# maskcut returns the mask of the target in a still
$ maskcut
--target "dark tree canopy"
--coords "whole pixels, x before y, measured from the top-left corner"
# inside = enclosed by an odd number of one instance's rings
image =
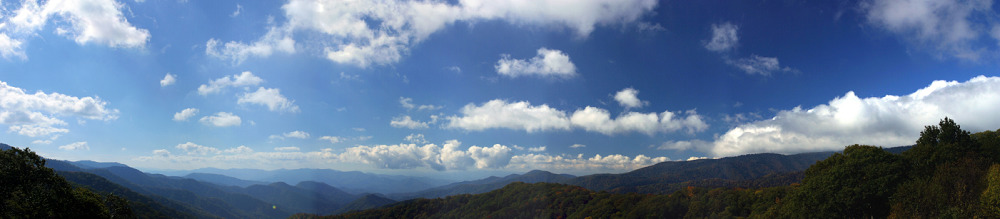
[[[45,160],[29,149],[10,148],[10,149],[0,151],[0,186],[0,214],[0,218],[134,218],[126,200],[114,195],[100,195],[81,187],[75,187],[58,175],[50,168],[45,167]]]

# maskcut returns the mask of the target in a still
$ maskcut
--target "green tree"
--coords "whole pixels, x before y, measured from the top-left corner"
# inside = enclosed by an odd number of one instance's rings
[[[886,151],[879,147],[859,145],[853,145],[845,148],[842,153],[837,153],[826,159],[818,162],[806,170],[803,183],[793,195],[790,205],[792,211],[790,216],[798,218],[847,217],[855,218],[866,217],[886,217],[889,212],[888,198],[896,191],[895,187],[905,179],[906,167],[899,157]]]
[[[84,188],[76,188],[49,168],[45,167],[45,160],[29,149],[12,148],[0,151],[0,195],[0,218],[133,218],[127,202],[113,195],[102,196]],[[109,204],[115,209],[108,209]]]
[[[962,157],[973,154],[978,151],[979,147],[974,142],[969,132],[961,129],[961,127],[952,120],[946,117],[940,121],[938,126],[925,126],[925,129],[921,133],[916,145],[912,148],[902,153],[903,157],[914,167],[914,175],[919,176],[931,176],[936,169],[936,166],[946,162],[958,160]]]
[[[980,204],[982,208],[982,213],[985,218],[1000,218],[1000,164],[993,164],[988,171],[986,178],[987,188],[982,193],[980,197]]]

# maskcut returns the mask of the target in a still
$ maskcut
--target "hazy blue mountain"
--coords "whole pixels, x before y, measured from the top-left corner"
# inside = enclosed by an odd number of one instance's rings
[[[279,182],[290,184],[297,184],[304,181],[310,181],[321,182],[329,185],[355,194],[366,193],[393,193],[414,192],[447,184],[447,181],[424,177],[398,176],[373,174],[356,171],[342,171],[327,169],[290,169],[268,170],[246,169],[226,169],[204,168],[190,171],[197,173],[208,173],[224,175],[250,181]]]
[[[208,213],[162,197],[154,195],[143,195],[122,186],[109,181],[104,178],[94,174],[83,172],[78,172],[56,171],[56,173],[73,183],[101,193],[111,193],[129,200],[130,206],[137,217],[142,218],[213,218],[216,217]]]
[[[366,194],[346,205],[342,208],[332,214],[339,214],[354,211],[358,211],[371,209],[381,207],[398,202],[389,198],[376,194]]]
[[[671,188],[667,184],[679,183],[696,180],[713,179],[736,180],[748,180],[773,174],[803,171],[816,162],[830,156],[834,152],[818,152],[792,155],[769,154],[771,153],[745,155],[715,159],[705,159],[689,161],[669,161],[656,164],[629,172],[620,174],[598,174],[578,177],[564,182],[573,185],[578,185],[593,190],[614,190],[624,192],[632,192],[637,191],[639,187],[654,185],[661,185],[665,188]],[[645,191],[644,192],[663,193],[672,191]]]
[[[269,184],[266,182],[245,180],[237,178],[219,174],[201,173],[191,173],[184,176],[183,177],[205,182],[226,186],[230,186],[247,187],[252,185]]]
[[[183,203],[182,205],[194,210],[204,212],[214,217],[231,218],[283,218],[295,213],[281,209],[275,209],[273,205],[245,194],[226,191],[213,184],[180,177],[172,177],[156,174],[148,174],[126,166],[111,166],[106,168],[84,169],[82,171],[94,174],[136,192],[147,196],[164,198],[155,201],[166,206],[171,206],[171,202],[175,202],[172,207],[177,208],[177,203]],[[80,171],[81,169],[64,162],[50,162],[46,163],[55,166],[50,168],[65,171]],[[67,170],[66,166],[72,166]]]
[[[127,167],[127,165],[115,162],[99,162],[87,160],[82,160],[84,161],[74,161],[68,162],[76,166],[84,169],[88,169],[105,168],[114,166],[121,167]]]
[[[493,176],[478,180],[460,182],[412,193],[401,193],[389,195],[392,198],[398,200],[406,200],[416,198],[436,198],[462,194],[477,194],[487,192],[501,188],[512,182],[523,182],[527,183],[546,182],[553,183],[562,182],[576,177],[568,174],[557,174],[540,170],[534,170],[523,174],[513,174],[503,177],[497,177]]]

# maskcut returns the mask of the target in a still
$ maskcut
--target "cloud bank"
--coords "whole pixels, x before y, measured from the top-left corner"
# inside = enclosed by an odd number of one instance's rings
[[[711,143],[687,142],[674,142],[660,147],[666,149],[685,149],[700,145],[708,152],[716,156],[730,156],[750,153],[773,152],[789,154],[803,152],[840,150],[845,146],[853,144],[866,144],[890,147],[914,144],[924,126],[937,124],[940,119],[948,117],[953,119],[965,129],[973,131],[994,130],[1000,122],[1000,93],[1000,77],[979,76],[964,82],[952,81],[937,81],[908,95],[860,98],[853,92],[849,92],[826,103],[807,109],[798,107],[788,110],[781,110],[772,119],[756,121],[739,125],[719,136]]]

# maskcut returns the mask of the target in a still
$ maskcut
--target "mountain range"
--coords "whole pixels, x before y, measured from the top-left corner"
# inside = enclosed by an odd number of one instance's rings
[[[629,193],[668,194],[689,186],[720,187],[768,187],[802,181],[802,171],[816,162],[829,157],[834,152],[820,152],[790,155],[770,154],[755,154],[715,159],[664,162],[620,174],[597,174],[578,177],[539,170],[518,174],[445,184],[443,180],[417,177],[393,176],[322,169],[271,170],[233,169],[226,170],[209,168],[193,170],[182,176],[170,176],[143,172],[123,164],[88,161],[73,161],[47,160],[46,166],[55,170],[69,181],[103,192],[119,194],[132,201],[138,211],[158,212],[148,217],[177,218],[285,218],[297,213],[324,215],[350,212],[394,204],[403,200],[405,204],[424,198],[438,198],[491,192],[516,182],[533,183],[555,183],[579,186],[594,191],[605,191],[615,193]],[[886,149],[897,153],[908,147]],[[0,150],[10,146],[0,144]]]

